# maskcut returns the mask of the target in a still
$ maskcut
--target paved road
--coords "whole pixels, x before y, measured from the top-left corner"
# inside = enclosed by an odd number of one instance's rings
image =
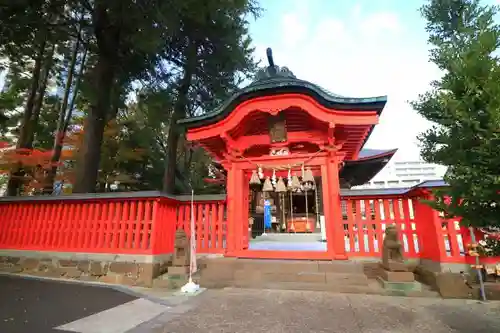
[[[0,333],[33,333],[64,332],[53,329],[56,327],[125,303],[133,301],[138,298],[112,289],[71,283],[65,283],[50,281],[43,281],[16,277],[0,276]]]
[[[155,329],[154,333],[254,333],[258,332],[275,333],[299,333],[310,332],[319,333],[346,332],[353,333],[418,332],[447,333],[491,333],[500,332],[500,303],[479,304],[472,301],[354,295],[343,295],[319,292],[269,291],[227,289],[225,290],[209,290],[192,300],[196,303],[193,309],[175,317],[164,318],[170,320],[162,328]],[[151,332],[144,329],[132,332]]]
[[[422,332],[443,333],[500,333],[500,302],[481,304],[472,301],[354,295],[343,295],[321,292],[276,291],[232,289],[206,291],[198,296],[190,297],[168,293],[165,298],[153,290],[149,296],[138,298],[110,288],[0,276],[0,333],[54,333],[58,332],[109,333],[253,333],[261,332],[272,333],[339,333],[343,332],[356,333]],[[161,302],[154,301],[160,295]]]

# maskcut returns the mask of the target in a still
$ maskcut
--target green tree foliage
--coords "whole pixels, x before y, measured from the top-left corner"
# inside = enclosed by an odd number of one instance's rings
[[[128,103],[119,111],[115,120],[120,132],[113,136],[106,135],[101,151],[100,182],[102,188],[104,174],[111,175],[108,179],[120,182],[120,190],[162,190],[162,180],[168,151],[167,147],[168,141],[167,135],[172,115],[167,110],[172,109],[173,95],[171,91],[164,89],[145,88],[140,91],[138,101]],[[217,193],[221,191],[221,187],[215,187],[203,181],[208,175],[208,167],[211,160],[202,149],[192,147],[182,139],[179,145],[176,169],[176,193],[189,193],[192,187],[196,193]]]
[[[53,150],[52,162],[57,166],[63,145],[72,145],[62,141],[67,130],[74,132],[74,125],[84,125],[78,155],[70,166],[75,165],[74,192],[91,192],[105,190],[114,177],[135,179],[122,189],[165,189],[170,192],[188,192],[188,183],[202,191],[209,187],[202,181],[208,174],[209,157],[201,150],[190,147],[184,143],[182,129],[177,126],[177,119],[209,111],[232,93],[245,77],[253,73],[256,65],[252,60],[247,20],[260,12],[253,0],[140,0],[20,0],[0,2],[0,59],[8,70],[5,88],[0,93],[0,113],[9,116],[9,120],[0,124],[0,135],[20,148]],[[31,172],[20,164],[12,170],[8,194],[18,194],[24,176]],[[46,188],[50,193],[57,171],[56,166],[47,171]],[[147,151],[142,158],[125,158],[130,148]]]
[[[449,166],[445,179],[449,186],[436,192],[436,200],[433,205],[450,217],[462,217],[462,222],[466,225],[483,226],[500,226],[500,65],[497,51],[500,44],[500,28],[493,20],[498,11],[498,7],[481,5],[480,0],[431,0],[420,9],[427,22],[427,30],[430,34],[429,41],[432,46],[431,61],[443,71],[443,77],[432,84],[432,89],[413,103],[413,107],[423,116],[436,125],[420,136],[422,157],[427,161]]]
[[[173,77],[175,96],[170,125],[168,131],[167,154],[163,190],[168,193],[175,193],[175,183],[178,160],[179,144],[183,131],[175,124],[179,119],[208,111],[230,95],[245,77],[253,73],[256,67],[251,55],[253,51],[250,45],[251,40],[248,34],[248,20],[250,16],[258,16],[260,9],[253,0],[224,1],[212,0],[202,2],[194,9],[199,0],[188,0],[178,7],[179,28],[169,37],[171,42],[165,57],[172,64],[180,69],[179,74]]]
[[[32,149],[36,139],[36,135],[40,128],[40,119],[44,117],[41,113],[44,108],[48,110],[53,109],[44,107],[48,94],[53,87],[55,75],[59,64],[58,56],[64,54],[65,45],[74,33],[73,28],[81,21],[82,15],[78,16],[67,7],[68,1],[56,0],[51,1],[43,0],[37,0],[31,1],[22,0],[11,2],[2,2],[0,12],[0,56],[8,73],[6,81],[8,87],[0,94],[0,105],[4,108],[9,108],[3,112],[11,118],[2,129],[4,135],[14,134],[17,148],[22,149]],[[19,164],[12,169],[8,184],[7,193],[11,195],[17,194],[21,187],[25,173],[28,171]],[[49,100],[54,103],[54,98]]]
[[[95,191],[100,162],[100,150],[103,140],[104,129],[107,122],[115,113],[118,107],[118,101],[123,94],[134,80],[147,78],[150,73],[155,72],[160,59],[160,55],[165,46],[165,33],[168,26],[168,17],[163,13],[170,13],[170,6],[175,5],[175,1],[145,0],[141,1],[125,0],[96,0],[92,2],[82,1],[87,9],[88,25],[92,27],[92,38],[90,47],[94,54],[94,64],[90,72],[87,88],[89,105],[87,120],[85,126],[83,157],[79,161],[74,190],[78,192],[91,192]]]

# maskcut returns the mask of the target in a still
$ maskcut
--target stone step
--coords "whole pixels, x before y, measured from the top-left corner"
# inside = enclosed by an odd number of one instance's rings
[[[342,293],[375,294],[379,295],[417,297],[439,297],[438,293],[423,285],[421,290],[414,290],[396,291],[383,288],[379,281],[374,278],[378,276],[379,263],[367,263],[356,261],[323,261],[289,260],[244,259],[228,258],[212,258],[203,262],[200,277],[200,286],[207,288],[239,288],[262,289],[293,290],[324,291]]]
[[[368,294],[385,295],[384,290],[376,285],[357,286],[353,285],[345,285],[327,284],[299,282],[266,282],[244,281],[233,281],[229,287],[242,288],[254,289],[289,290],[319,291],[323,291],[339,293],[351,293]]]
[[[441,298],[441,297],[438,292],[429,290],[423,290],[421,291],[409,292],[403,295],[393,294],[391,295],[390,292],[387,292],[386,294],[392,296],[397,296],[414,297],[433,298]]]
[[[222,288],[232,286],[241,286],[252,285],[257,286],[268,283],[275,284],[283,283],[284,289],[289,284],[297,283],[302,284],[311,284],[330,285],[330,287],[323,286],[315,287],[308,286],[305,290],[327,290],[328,288],[345,287],[367,287],[369,284],[369,280],[363,272],[363,264],[358,262],[320,261],[292,260],[272,260],[238,259],[218,258],[204,261],[200,276],[200,282],[201,286],[209,288]]]
[[[299,243],[304,242],[308,243],[313,242],[321,242],[321,234],[319,233],[278,233],[274,234],[269,234],[257,236],[253,241],[255,242],[264,241],[269,242],[267,241],[284,242]]]
[[[277,271],[269,272],[242,270],[235,270],[233,277],[233,281],[251,281],[274,282],[295,282],[316,283],[346,285],[368,285],[368,280],[366,276],[362,274],[340,273],[310,272],[284,273]]]
[[[428,290],[417,291],[402,293],[398,293],[386,290],[380,287],[378,283],[371,281],[367,286],[345,285],[319,284],[314,283],[294,282],[263,282],[235,281],[225,286],[225,288],[232,288],[259,289],[284,290],[322,291],[337,293],[377,295],[390,296],[415,297],[432,298],[440,298],[439,293]]]
[[[421,290],[410,290],[402,292],[384,289],[376,279],[367,277],[368,270],[375,276],[378,269],[378,263],[371,264],[367,270],[366,263],[360,262],[286,260],[245,259],[225,258],[216,258],[203,261],[203,268],[200,273],[200,286],[207,288],[238,288],[261,289],[294,290],[323,291],[342,293],[351,293],[417,297],[440,297],[437,293],[425,287]]]
[[[216,259],[205,260],[203,263],[204,268],[209,270],[212,269],[217,270],[231,268],[235,270],[247,269],[250,270],[257,270],[263,272],[277,272],[288,273],[311,272],[325,272],[348,273],[356,273],[363,274],[363,264],[356,262],[324,261],[289,260],[241,259],[218,258]]]
[[[367,279],[363,272],[363,264],[354,262],[334,262],[287,260],[268,260],[236,259],[218,258],[216,259],[204,260],[201,271],[201,278],[203,282],[208,283],[212,280],[219,281],[231,281],[237,279],[247,279],[254,276],[268,276],[263,280],[294,281],[327,281],[336,281],[341,280],[355,283],[359,280],[363,280]],[[348,274],[343,277],[339,275],[326,275],[320,273],[327,273]]]
[[[415,291],[403,293],[392,292],[381,288],[378,282],[370,280],[368,285],[349,285],[327,284],[300,282],[273,282],[251,281],[238,281],[214,282],[207,284],[201,284],[202,287],[209,288],[234,288],[257,289],[284,290],[322,291],[326,292],[339,293],[365,294],[370,295],[396,296],[411,297],[440,298],[439,293],[429,290]]]
[[[357,274],[335,273],[325,273],[326,283],[331,284],[351,285],[356,286],[365,286],[369,284],[369,280],[366,275],[362,274]]]

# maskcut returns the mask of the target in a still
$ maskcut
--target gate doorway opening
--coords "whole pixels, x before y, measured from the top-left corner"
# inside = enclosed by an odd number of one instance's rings
[[[284,179],[271,181],[274,191],[264,191],[260,189],[250,188],[249,209],[249,250],[288,251],[327,251],[325,219],[322,210],[321,177],[314,177],[314,182],[305,185],[303,177],[296,177],[300,182],[294,185],[291,177]],[[278,182],[283,181],[281,190],[286,189],[286,191],[275,191],[280,188]]]

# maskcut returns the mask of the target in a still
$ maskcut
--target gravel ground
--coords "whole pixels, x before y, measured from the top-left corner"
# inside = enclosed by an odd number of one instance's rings
[[[392,332],[424,332],[491,333],[500,332],[500,303],[494,302],[482,304],[475,301],[420,298],[388,297],[382,296],[335,294],[323,292],[273,291],[265,290],[224,289],[226,290],[209,290],[192,300],[194,306],[188,311],[169,318],[162,328],[157,328],[154,333],[209,333],[213,332],[250,333],[264,332],[268,333],[343,332],[371,332],[375,333]]]

